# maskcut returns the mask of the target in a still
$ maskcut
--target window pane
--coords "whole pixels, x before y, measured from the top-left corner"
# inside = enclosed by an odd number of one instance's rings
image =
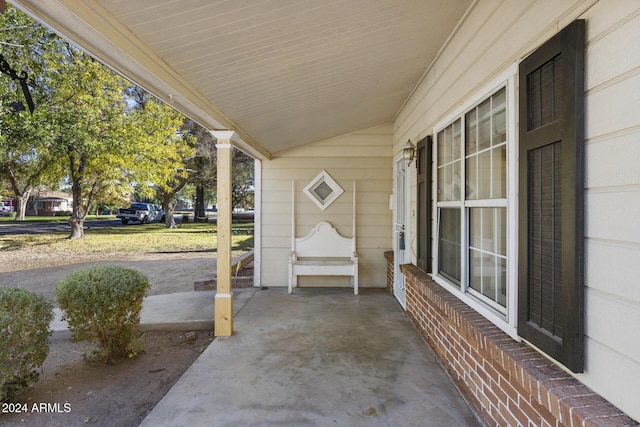
[[[470,222],[470,236],[469,243],[471,247],[478,249],[482,249],[482,217],[481,213],[482,209],[477,208],[473,208],[469,210]]]
[[[451,128],[450,126],[444,129],[443,147],[444,145],[444,162],[445,164],[451,162],[453,159],[452,155],[453,151],[452,147]]]
[[[492,300],[496,301],[496,288],[495,265],[495,256],[486,254],[482,254],[481,258],[482,268],[482,287],[481,291],[483,295]]]
[[[477,200],[478,198],[477,166],[477,162],[478,156],[474,155],[466,160],[466,199],[471,200]]]
[[[470,249],[469,254],[469,287],[473,289],[478,292],[482,292],[482,259],[481,252],[476,250]]]
[[[506,299],[507,287],[506,272],[507,274],[506,259],[504,258],[498,258],[498,273],[497,280],[498,278],[497,289],[498,293],[497,296],[497,301],[501,306],[506,307]]]
[[[490,99],[488,99],[478,106],[478,149],[479,151],[490,147],[491,143],[491,122]]]
[[[506,208],[469,208],[469,287],[502,306],[506,306],[506,256]]]
[[[491,183],[491,151],[485,151],[479,154],[478,169],[478,199],[490,199]]]
[[[452,124],[452,147],[453,151],[452,155],[452,159],[459,159],[461,155],[461,124],[460,120],[458,120]]]
[[[466,128],[465,131],[465,136],[466,140],[465,149],[467,155],[474,154],[477,150],[477,113],[475,109],[466,114],[465,123]]]
[[[492,97],[493,118],[492,123],[493,132],[492,139],[492,145],[496,145],[506,141],[506,90],[504,87]]]
[[[461,165],[461,161],[459,160],[453,163],[453,169],[452,189],[451,200],[457,201],[461,200],[461,169],[460,171]]]
[[[491,150],[492,154],[491,175],[492,173],[492,191],[491,198],[506,198],[506,145],[502,145]]]
[[[460,209],[440,208],[439,247],[439,270],[441,274],[458,284],[460,283],[461,263],[461,252],[460,213]]]
[[[443,165],[444,163],[444,154],[445,156],[444,147],[445,147],[444,140],[444,131],[440,131],[437,136],[437,159],[438,165]]]
[[[437,172],[437,199],[438,201],[442,201],[446,200],[445,197],[445,181],[444,176],[445,178],[444,171],[445,171],[444,167],[438,167]]]
[[[506,208],[496,208],[496,247],[496,253],[506,257],[506,243],[507,225],[507,221]]]
[[[495,252],[495,247],[494,220],[494,213],[495,209],[491,208],[484,208],[480,209],[482,217],[482,236],[483,236],[481,249],[486,252]]]
[[[437,185],[438,191],[438,201],[457,201],[461,199],[461,163],[460,159],[461,155],[461,121],[458,120],[438,133],[438,181]]]

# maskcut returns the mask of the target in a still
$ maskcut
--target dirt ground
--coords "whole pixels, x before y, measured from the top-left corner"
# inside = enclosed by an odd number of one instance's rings
[[[148,277],[150,284],[149,295],[165,294],[178,292],[193,291],[193,281],[214,274],[216,269],[216,259],[213,254],[195,253],[151,254],[139,254],[123,256],[119,254],[77,255],[70,257],[68,253],[63,255],[49,254],[45,255],[23,251],[0,252],[0,286],[9,286],[25,288],[43,295],[49,300],[54,302],[55,289],[58,283],[71,272],[94,265],[119,265],[124,267],[136,269]]]
[[[199,331],[193,341],[187,340],[184,332],[145,332],[145,351],[132,360],[121,360],[111,365],[84,361],[84,344],[61,340],[52,342],[38,382],[19,401],[19,407],[2,407],[7,413],[0,414],[0,426],[59,427],[92,425],[97,426],[130,427],[138,425],[163,397],[212,340],[211,333]]]
[[[211,332],[195,332],[195,338],[188,339],[185,332],[165,332],[153,331],[144,334],[145,350],[132,360],[121,360],[112,365],[84,361],[85,344],[61,340],[51,341],[49,354],[42,368],[39,381],[22,396],[18,406],[0,408],[0,426],[83,426],[87,425],[125,427],[138,425],[213,339]],[[0,286],[22,287],[43,295],[54,303],[55,287],[67,274],[78,269],[97,264],[114,264],[137,269],[148,277],[151,285],[150,294],[163,294],[193,290],[193,281],[212,274],[215,270],[215,257],[211,254],[194,253],[180,254],[151,254],[122,257],[116,254],[104,254],[97,256],[58,256],[51,254],[43,256],[33,252],[0,253]]]

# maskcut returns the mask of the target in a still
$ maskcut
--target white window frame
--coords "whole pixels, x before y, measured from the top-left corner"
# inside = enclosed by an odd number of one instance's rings
[[[517,264],[518,256],[517,249],[518,223],[517,200],[518,178],[518,145],[517,122],[518,113],[517,98],[517,76],[518,66],[516,62],[489,82],[434,126],[433,131],[434,138],[433,153],[434,164],[433,171],[433,218],[437,220],[433,221],[433,280],[451,292],[460,299],[500,328],[513,338],[519,340],[517,333]],[[506,312],[502,313],[466,291],[468,284],[469,264],[468,207],[482,207],[482,201],[467,201],[467,207],[464,207],[465,194],[461,194],[461,202],[437,202],[437,137],[438,133],[456,120],[461,118],[462,133],[461,150],[463,151],[461,169],[462,189],[464,193],[466,175],[464,148],[465,114],[505,86],[506,90],[507,171],[506,169],[507,191],[506,205],[507,213],[507,278]],[[438,244],[439,240],[439,222],[438,207],[461,207],[461,276],[460,285],[455,284],[439,274]]]

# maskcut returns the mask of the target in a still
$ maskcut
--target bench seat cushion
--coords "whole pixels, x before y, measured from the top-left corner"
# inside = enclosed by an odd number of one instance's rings
[[[321,259],[317,258],[306,258],[302,259],[298,259],[293,263],[297,265],[312,266],[334,266],[353,265],[355,262],[349,259],[339,258],[330,259],[324,258]]]

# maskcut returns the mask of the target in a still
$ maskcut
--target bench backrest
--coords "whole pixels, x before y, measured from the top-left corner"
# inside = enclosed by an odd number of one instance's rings
[[[352,257],[354,250],[353,238],[346,238],[340,235],[330,223],[323,221],[315,225],[313,229],[304,237],[295,238],[295,246],[293,249],[298,257]]]

